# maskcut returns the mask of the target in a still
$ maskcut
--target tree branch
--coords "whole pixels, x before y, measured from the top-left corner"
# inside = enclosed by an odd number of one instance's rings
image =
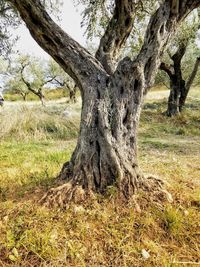
[[[96,53],[96,58],[101,62],[105,69],[110,75],[114,72],[115,62],[119,56],[121,50],[124,46],[133,28],[137,8],[142,0],[129,1],[131,0],[115,0],[115,7],[114,14],[110,21],[102,38],[101,39],[99,47]]]
[[[24,74],[24,72],[25,68],[30,64],[27,62],[25,63],[24,61],[21,66],[20,72],[22,81],[23,81],[26,86],[27,86],[28,90],[29,90],[35,94],[37,92],[31,88],[31,84],[25,79]]]
[[[66,87],[70,92],[71,89],[67,82],[68,81],[63,80],[65,81],[61,81],[59,80],[55,77],[52,81],[59,85],[59,86],[64,87]],[[76,87],[76,84],[75,85]]]
[[[171,58],[174,62],[174,64],[180,64],[183,57],[185,55],[188,43],[189,40],[188,40],[185,42],[180,43],[176,52]]]
[[[163,62],[160,64],[160,70],[162,70],[166,72],[170,78],[173,76],[173,71],[171,66]]]
[[[160,58],[163,53],[167,43],[172,34],[175,33],[176,29],[178,25],[192,10],[200,5],[200,0],[193,1],[189,0],[180,1],[179,6],[179,10],[178,15],[174,10],[173,0],[166,0],[160,6],[150,20],[146,33],[144,43],[142,48],[136,60],[141,63],[144,68],[144,74],[146,91],[150,87],[151,87],[155,79],[156,74],[158,69],[160,65]]]
[[[41,88],[42,87],[47,84],[51,82],[56,79],[56,76],[54,76],[48,79],[49,80],[43,81],[43,83],[41,84]]]
[[[193,70],[190,76],[189,77],[187,82],[186,83],[186,88],[187,92],[188,92],[195,78],[199,68],[200,62],[200,58],[199,56],[196,60]]]
[[[178,20],[183,19],[194,9],[199,7],[200,5],[200,1],[198,0],[176,0],[179,1],[179,13]]]
[[[38,96],[38,92],[32,88],[30,83],[26,80],[23,74],[24,67],[23,69],[22,67],[21,72],[21,78],[24,83],[27,87],[28,90],[34,94]]]
[[[81,89],[83,83],[91,83],[91,81],[98,72],[105,73],[105,72],[100,63],[85,49],[79,44],[75,41],[56,24],[50,17],[45,10],[44,6],[41,4],[40,0],[8,0],[16,7],[29,30],[31,34],[36,41],[47,53],[51,55],[58,64],[74,79]]]
[[[172,0],[171,3],[171,14],[173,15],[177,15],[179,12],[179,8],[180,0]]]
[[[47,84],[45,82],[40,85],[38,89],[39,90],[35,90],[31,85],[31,83],[30,83],[26,80],[24,76],[24,72],[25,68],[29,65],[29,62],[25,62],[20,66],[22,66],[20,70],[21,78],[24,83],[27,87],[28,90],[39,97],[40,99],[43,98],[44,98],[44,96],[42,92],[42,87],[45,85],[43,84]]]

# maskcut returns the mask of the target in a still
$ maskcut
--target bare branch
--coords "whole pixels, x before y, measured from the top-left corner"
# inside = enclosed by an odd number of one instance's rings
[[[133,28],[135,17],[136,10],[142,0],[136,0],[132,1],[126,0],[115,0],[115,8],[113,16],[110,21],[105,32],[105,33],[101,39],[99,47],[96,53],[96,57],[102,64],[108,73],[112,74],[114,69],[115,61],[118,57],[128,38]]]
[[[163,62],[160,64],[160,70],[162,70],[166,72],[170,78],[174,75],[172,74],[174,74],[171,66]]]
[[[65,81],[63,81],[63,82],[59,80],[55,77],[53,80],[53,82],[54,82],[60,86],[65,86]]]
[[[54,76],[45,81],[41,84],[41,87],[43,87],[47,84],[53,81],[54,79],[55,81],[56,76]]]

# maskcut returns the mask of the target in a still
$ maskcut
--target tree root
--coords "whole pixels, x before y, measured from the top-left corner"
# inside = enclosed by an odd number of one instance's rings
[[[86,200],[95,198],[95,192],[87,189],[83,189],[82,185],[74,184],[72,180],[59,186],[55,188],[50,189],[42,198],[39,203],[49,208],[58,207],[56,208],[67,209],[71,202],[78,204],[83,204]],[[160,179],[153,176],[149,176],[143,179],[142,183],[135,194],[128,199],[123,199],[126,201],[135,206],[136,210],[140,211],[140,202],[136,201],[138,193],[143,191],[145,194],[145,199],[149,202],[154,202],[162,204],[163,202],[167,202],[171,203],[173,200],[171,195],[164,187],[164,182]],[[122,200],[122,195],[119,191],[118,197]]]
[[[50,189],[42,198],[39,202],[41,204],[48,208],[57,207],[64,209],[67,209],[70,203],[70,202],[79,203],[83,202],[87,197],[92,195],[91,192],[87,192],[79,185],[74,185],[70,182],[67,182],[55,188]]]

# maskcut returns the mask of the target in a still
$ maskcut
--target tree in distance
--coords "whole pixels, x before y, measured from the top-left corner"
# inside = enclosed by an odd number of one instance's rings
[[[22,55],[17,58],[17,60],[10,67],[10,71],[9,78],[5,86],[6,90],[12,92],[19,94],[23,97],[25,101],[29,93],[32,93],[38,97],[42,104],[43,105],[45,105],[45,96],[43,92],[44,86],[50,83],[51,83],[54,78],[54,77],[47,78],[47,69],[46,67],[39,59],[31,57],[27,55]]]
[[[77,102],[76,95],[77,90],[78,90],[77,86],[66,72],[53,60],[51,58],[48,63],[48,78],[53,78],[51,82],[55,86],[64,88],[68,93],[69,91],[69,101],[67,102],[75,103]]]
[[[167,50],[169,59],[164,60],[161,62],[160,69],[166,73],[170,81],[170,94],[168,100],[168,108],[166,113],[169,117],[180,113],[183,109],[190,89],[194,81],[197,74],[200,63],[200,52],[197,47],[196,40],[198,31],[200,27],[199,16],[192,14],[189,19],[184,22],[175,38],[172,43]]]
[[[4,90],[12,94],[16,94],[21,95],[24,101],[26,101],[29,94],[32,93],[38,97],[43,105],[45,98],[44,89],[52,89],[61,87],[69,92],[69,102],[76,103],[76,85],[74,85],[73,81],[69,76],[55,61],[51,59],[47,61],[42,61],[38,58],[27,55],[19,55],[10,65],[9,67],[1,71],[7,76],[7,81]]]

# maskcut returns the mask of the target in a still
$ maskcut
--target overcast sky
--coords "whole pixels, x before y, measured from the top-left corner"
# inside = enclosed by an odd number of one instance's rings
[[[83,35],[85,30],[80,27],[81,17],[81,9],[82,8],[74,7],[73,2],[72,0],[63,0],[64,4],[60,18],[61,20],[61,25],[64,30],[77,41],[81,43],[83,46],[86,42],[86,38]],[[48,58],[48,56],[39,46],[33,39],[30,34],[26,27],[23,24],[22,27],[21,25],[17,31],[16,29],[16,33],[20,38],[17,44],[17,48],[16,48],[20,53],[27,54],[27,53],[34,56],[39,56],[41,57]]]
[[[82,11],[80,5],[79,7],[75,7],[72,0],[64,0],[64,5],[62,9],[62,13],[60,17],[61,22],[60,22],[62,27],[67,33],[84,46],[86,43],[86,38],[84,35],[84,29],[80,27],[81,19],[81,13]],[[20,53],[27,54],[27,53],[31,55],[36,56],[47,58],[49,57],[39,46],[33,39],[30,34],[26,27],[24,25],[20,27],[19,28],[19,29],[15,31],[16,33],[20,38],[17,44],[16,50],[19,50]],[[198,42],[199,47],[200,46],[200,42]]]

